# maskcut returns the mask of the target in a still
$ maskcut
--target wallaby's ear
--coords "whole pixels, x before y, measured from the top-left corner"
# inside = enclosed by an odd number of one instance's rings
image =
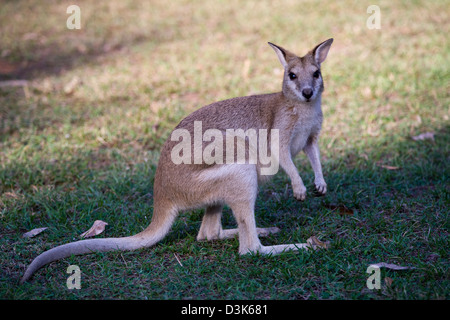
[[[277,55],[279,59],[279,60],[285,69],[287,66],[287,56],[289,52],[285,49],[274,44],[270,42],[267,43],[273,48]]]
[[[321,43],[314,48],[312,52],[316,62],[320,65],[326,58],[330,48],[333,41],[333,38],[331,38]]]

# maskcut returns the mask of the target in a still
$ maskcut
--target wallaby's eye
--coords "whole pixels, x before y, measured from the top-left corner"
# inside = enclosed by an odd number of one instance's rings
[[[288,76],[289,76],[290,80],[293,80],[297,78],[297,77],[294,73],[290,72]]]
[[[320,70],[316,70],[313,74],[314,79],[315,78],[319,78],[320,74]]]

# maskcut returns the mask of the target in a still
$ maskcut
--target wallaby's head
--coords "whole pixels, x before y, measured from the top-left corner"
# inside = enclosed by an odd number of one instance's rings
[[[328,52],[333,41],[332,38],[322,42],[304,56],[300,57],[281,47],[269,42],[269,44],[275,51],[280,61],[284,68],[283,93],[286,97],[294,100],[306,102],[314,101],[316,99],[320,96],[324,88],[320,67],[322,62],[326,59]]]

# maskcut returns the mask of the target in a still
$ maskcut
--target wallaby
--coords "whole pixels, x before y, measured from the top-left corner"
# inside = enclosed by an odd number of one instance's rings
[[[309,249],[307,243],[262,246],[258,237],[277,232],[279,228],[256,228],[254,209],[259,183],[271,174],[262,174],[265,167],[261,161],[227,162],[222,161],[227,155],[222,158],[218,153],[221,149],[220,142],[216,145],[215,163],[194,159],[194,163],[174,161],[174,149],[179,147],[180,135],[176,138],[172,135],[163,146],[155,175],[154,188],[154,209],[150,225],[143,231],[135,235],[127,237],[83,240],[58,246],[43,253],[33,260],[22,277],[21,282],[27,281],[37,269],[53,261],[73,255],[120,250],[132,250],[152,246],[161,240],[169,231],[179,211],[191,210],[197,208],[206,208],[197,239],[202,240],[224,239],[238,235],[239,239],[239,253],[277,254],[287,250]],[[279,134],[274,141],[259,137],[260,145],[266,146],[274,161],[278,163],[290,178],[295,199],[302,201],[306,198],[306,188],[292,160],[302,149],[308,157],[315,175],[315,187],[317,192],[322,195],[326,193],[327,187],[323,176],[319,152],[318,139],[322,124],[321,95],[324,89],[323,79],[321,73],[321,64],[326,58],[333,39],[328,39],[318,45],[304,56],[300,57],[281,47],[268,42],[276,53],[284,69],[282,92],[234,98],[210,104],[195,111],[180,122],[173,133],[196,134],[195,124],[201,124],[202,130],[229,135],[229,129],[243,130],[257,129]],[[229,205],[237,222],[238,229],[222,230],[221,219],[223,205]],[[189,148],[193,147],[194,155],[200,147],[200,154],[208,148],[204,142],[208,140],[204,135],[200,143],[187,139]],[[244,136],[245,153],[247,157],[251,152],[250,136]],[[236,152],[233,148],[228,150],[233,160]],[[184,152],[183,156],[189,156],[190,150]]]

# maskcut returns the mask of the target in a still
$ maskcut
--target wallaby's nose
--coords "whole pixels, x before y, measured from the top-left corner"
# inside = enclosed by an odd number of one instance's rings
[[[309,99],[313,94],[313,92],[311,88],[306,88],[302,90],[302,95],[307,99]]]

